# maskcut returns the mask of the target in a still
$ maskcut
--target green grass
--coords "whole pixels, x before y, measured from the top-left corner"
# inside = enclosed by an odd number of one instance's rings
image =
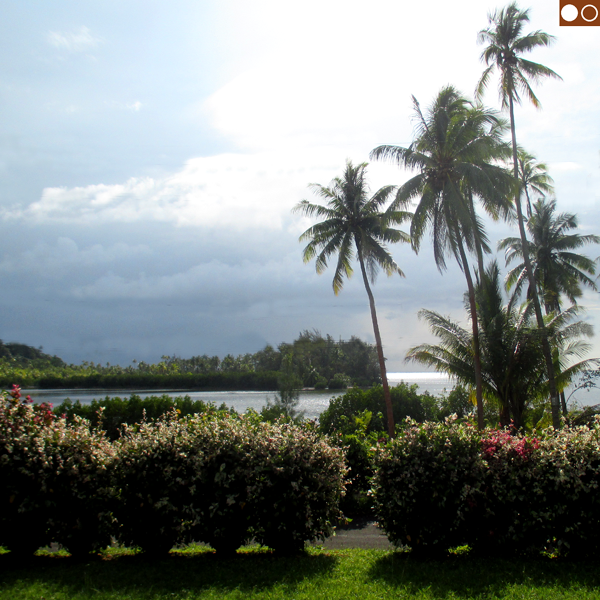
[[[121,600],[248,599],[283,599],[312,600],[404,598],[411,599],[525,599],[548,600],[572,598],[600,599],[600,571],[596,562],[574,562],[541,558],[537,560],[485,560],[459,554],[442,561],[417,561],[406,553],[377,550],[326,550],[311,547],[304,555],[288,558],[278,557],[265,550],[245,549],[232,558],[220,559],[211,551],[204,548],[191,548],[158,560],[151,560],[127,550],[114,550],[103,555],[77,562],[65,554],[40,553],[25,563],[17,561],[8,554],[0,555],[0,599],[15,600],[89,600],[117,599]]]

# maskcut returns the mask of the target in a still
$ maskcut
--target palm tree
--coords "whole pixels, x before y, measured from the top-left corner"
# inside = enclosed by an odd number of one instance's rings
[[[480,273],[483,269],[483,252],[490,252],[482,222],[475,212],[474,197],[479,198],[488,214],[495,218],[508,214],[510,207],[509,197],[514,182],[509,173],[495,162],[506,154],[508,149],[501,138],[506,125],[493,112],[471,104],[450,85],[441,90],[426,115],[422,114],[418,101],[413,97],[418,126],[416,138],[408,148],[385,145],[371,151],[371,158],[387,159],[420,172],[400,187],[390,210],[404,206],[414,199],[419,199],[411,225],[412,246],[417,253],[426,230],[431,227],[435,262],[441,273],[446,267],[446,257],[448,253],[454,256],[466,277],[471,305],[473,336],[478,417],[479,426],[483,427],[482,387],[474,286],[466,252],[477,253]]]
[[[572,304],[576,304],[578,299],[582,294],[582,285],[595,291],[599,290],[593,278],[596,272],[596,261],[573,251],[586,244],[593,243],[600,243],[600,236],[592,235],[569,234],[578,224],[576,215],[568,213],[555,214],[556,202],[540,200],[533,205],[533,212],[526,225],[532,241],[527,243],[532,265],[538,287],[537,294],[544,299],[544,304],[546,315],[552,312],[561,313],[561,296],[565,296]],[[520,238],[506,238],[497,245],[500,250],[505,250],[506,264],[523,259],[523,246]],[[514,295],[519,296],[527,279],[527,275],[524,263],[520,262],[507,274],[506,285],[509,290],[514,286]],[[559,394],[563,415],[567,415],[567,406],[564,390],[560,389]],[[532,298],[532,290],[530,285],[527,291],[527,297]],[[556,375],[561,372],[555,368]]]
[[[598,292],[597,282],[592,278],[596,273],[596,261],[573,251],[587,244],[600,244],[600,235],[582,235],[569,232],[578,227],[577,215],[569,213],[555,214],[556,201],[539,200],[533,206],[532,217],[526,222],[531,241],[527,243],[531,262],[538,288],[538,295],[544,299],[545,313],[561,311],[561,296],[566,297],[574,305],[582,295],[582,285]],[[523,259],[523,246],[520,238],[510,237],[499,241],[498,250],[505,250],[506,265]],[[519,262],[508,274],[506,280],[507,289],[515,288],[515,294],[520,294],[527,277],[524,262]],[[532,297],[532,290],[528,289],[528,297]]]
[[[524,425],[524,414],[533,400],[547,396],[547,380],[539,332],[533,319],[531,302],[517,308],[511,303],[503,305],[499,269],[494,261],[488,268],[477,287],[478,309],[483,385],[485,398],[500,403],[500,422],[504,427],[512,420],[515,426],[520,427]],[[423,310],[418,315],[427,321],[432,331],[440,340],[438,344],[423,344],[410,349],[407,355],[407,359],[431,366],[455,378],[461,383],[472,387],[475,383],[472,335],[453,321],[433,311]],[[569,365],[569,360],[582,357],[590,348],[579,338],[593,335],[591,325],[580,321],[572,322],[577,315],[577,307],[572,307],[548,321],[548,329],[554,346],[561,348],[560,373],[559,384],[564,388],[575,375],[597,363],[597,359],[588,359]],[[465,302],[466,311],[470,312],[470,303]]]
[[[369,301],[387,413],[388,430],[390,437],[394,436],[394,422],[391,399],[374,299],[370,284],[375,282],[379,267],[389,276],[396,273],[405,276],[387,249],[386,243],[410,242],[410,238],[406,233],[391,227],[411,218],[411,214],[400,210],[380,211],[395,191],[396,186],[384,186],[369,199],[369,190],[366,180],[366,162],[354,167],[349,160],[343,176],[332,181],[328,188],[314,183],[310,187],[327,202],[326,206],[311,203],[306,200],[299,202],[293,210],[309,217],[317,217],[325,219],[307,229],[300,237],[300,241],[310,240],[303,252],[304,263],[316,258],[316,271],[320,274],[326,269],[330,256],[338,254],[333,280],[333,289],[336,296],[342,288],[345,279],[353,274],[352,264],[354,257],[358,260]]]
[[[532,214],[532,210],[530,194],[530,190],[537,193],[541,198],[545,198],[547,194],[553,194],[553,180],[548,173],[547,165],[544,163],[537,163],[534,156],[530,154],[520,147],[518,150],[518,157],[519,179],[523,187],[527,202],[527,213],[528,219]]]
[[[480,58],[487,64],[476,88],[476,96],[480,98],[487,87],[492,72],[497,68],[500,74],[499,90],[502,108],[509,109],[512,145],[514,176],[519,179],[518,155],[514,111],[514,102],[521,103],[520,94],[524,94],[537,109],[541,106],[529,82],[536,82],[544,78],[562,78],[546,66],[525,59],[519,56],[542,46],[548,46],[554,42],[555,37],[539,30],[528,34],[522,34],[524,26],[529,22],[529,10],[522,10],[513,2],[506,7],[489,15],[489,28],[479,31],[478,42],[487,44]],[[554,427],[559,428],[559,406],[552,359],[539,300],[534,293],[533,301],[537,324],[541,331],[550,388]],[[515,205],[517,212],[519,230],[524,250],[524,262],[531,289],[536,290],[535,276],[529,258],[519,190],[515,196]]]

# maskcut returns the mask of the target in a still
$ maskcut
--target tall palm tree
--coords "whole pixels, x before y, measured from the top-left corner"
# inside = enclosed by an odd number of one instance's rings
[[[303,252],[304,263],[316,258],[316,271],[320,274],[327,268],[329,257],[338,254],[333,280],[333,289],[336,296],[342,288],[345,279],[353,274],[352,264],[354,257],[358,260],[369,301],[386,407],[389,436],[394,437],[394,419],[381,338],[378,323],[374,298],[370,284],[375,282],[379,267],[389,276],[395,273],[405,276],[387,249],[386,243],[410,242],[410,237],[405,233],[391,226],[410,219],[410,213],[396,209],[382,212],[382,208],[386,205],[396,190],[396,186],[385,186],[369,198],[369,190],[366,179],[367,162],[354,166],[348,160],[343,176],[332,181],[329,188],[315,183],[310,186],[318,196],[326,200],[326,205],[313,204],[305,200],[298,203],[293,210],[309,217],[317,217],[325,219],[306,230],[300,237],[300,241],[310,240]]]
[[[474,198],[478,198],[488,214],[495,218],[508,214],[510,207],[509,197],[514,183],[510,174],[495,162],[506,155],[508,149],[501,138],[506,126],[493,112],[471,104],[450,85],[441,90],[426,115],[422,114],[418,101],[413,97],[417,121],[416,137],[408,148],[388,145],[378,147],[370,153],[373,158],[390,160],[406,167],[418,170],[418,174],[400,186],[390,211],[405,206],[415,198],[418,202],[411,226],[412,246],[417,253],[426,230],[431,229],[435,262],[441,273],[446,269],[446,254],[454,255],[466,278],[471,303],[477,401],[479,426],[483,427],[482,387],[474,285],[467,257],[467,252],[476,253],[482,272],[483,252],[490,252],[483,224],[475,212]]]
[[[596,274],[596,261],[573,251],[589,243],[600,243],[600,236],[569,233],[578,226],[576,214],[562,213],[555,215],[556,202],[540,200],[533,205],[532,215],[526,224],[532,241],[527,243],[536,282],[538,286],[537,295],[544,299],[545,314],[561,312],[561,296],[565,297],[574,305],[582,294],[582,285],[598,291],[596,283],[592,277]],[[509,290],[514,286],[514,296],[519,296],[528,280],[524,262],[520,262],[507,274],[506,285]],[[521,239],[511,237],[500,241],[498,248],[505,251],[506,265],[523,259],[523,248]],[[558,389],[562,413],[567,415],[567,406],[564,389]],[[532,289],[529,284],[527,292],[528,298],[532,298]],[[559,374],[560,370],[555,368],[555,374]]]
[[[524,413],[534,399],[543,397],[547,392],[547,380],[540,338],[532,313],[532,303],[527,303],[518,308],[511,303],[504,305],[501,291],[500,276],[497,265],[494,261],[488,268],[477,287],[478,308],[483,383],[485,398],[499,402],[501,409],[500,416],[501,424],[505,426],[512,420],[517,427],[523,426]],[[407,359],[431,366],[455,378],[461,383],[472,387],[475,383],[472,335],[455,322],[433,311],[423,310],[418,315],[427,321],[432,331],[439,339],[439,344],[423,344],[410,349],[407,355]],[[577,307],[572,307],[548,321],[548,329],[553,346],[561,346],[560,385],[565,387],[576,374],[597,364],[597,359],[590,359],[570,364],[571,359],[580,359],[589,349],[589,345],[581,340],[581,336],[590,337],[593,333],[591,326],[580,321],[573,322],[577,315]],[[465,302],[466,311],[470,312],[470,304]]]
[[[527,216],[531,218],[532,212],[530,190],[537,193],[541,198],[545,198],[547,194],[553,194],[554,190],[553,184],[553,180],[548,173],[548,169],[546,164],[536,162],[535,157],[520,147],[518,150],[518,159],[519,179],[523,187],[525,193],[527,204]]]
[[[556,201],[538,200],[533,206],[532,216],[526,224],[531,240],[527,244],[532,265],[538,287],[538,295],[544,299],[545,313],[561,311],[561,297],[566,297],[573,305],[582,294],[582,285],[598,292],[598,288],[593,277],[596,273],[597,261],[573,251],[587,244],[600,244],[600,235],[583,235],[570,232],[578,227],[577,215],[569,213],[555,214]],[[515,294],[520,294],[527,279],[526,269],[523,260],[523,246],[520,238],[510,237],[499,241],[498,250],[505,250],[506,264],[521,261],[508,273],[506,281],[507,289],[515,288]],[[527,295],[531,297],[531,289]]]
[[[515,127],[514,102],[521,103],[520,94],[524,94],[537,109],[541,106],[539,101],[530,85],[530,81],[536,82],[544,78],[553,78],[562,79],[554,71],[543,65],[524,59],[521,55],[532,51],[541,46],[548,46],[554,42],[555,37],[539,30],[523,35],[523,29],[529,21],[529,10],[522,10],[513,2],[504,8],[488,16],[489,26],[479,32],[478,41],[487,45],[480,58],[487,64],[476,88],[476,96],[481,98],[488,84],[492,73],[496,68],[500,74],[499,92],[502,108],[509,109],[512,145],[514,177],[519,179],[518,152]],[[541,331],[550,388],[554,428],[559,428],[559,404],[551,353],[539,300],[534,293],[533,301],[537,324]],[[517,212],[519,230],[524,250],[524,262],[532,291],[537,289],[535,275],[530,263],[526,242],[527,242],[519,190],[515,196],[515,205]]]

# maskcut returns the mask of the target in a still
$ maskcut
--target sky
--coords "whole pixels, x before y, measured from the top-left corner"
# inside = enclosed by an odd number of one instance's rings
[[[306,0],[301,3],[278,0],[5,0],[0,25],[0,224],[2,247],[0,255],[0,339],[34,345],[77,365],[83,361],[128,365],[133,359],[156,362],[164,355],[237,355],[295,339],[301,331],[314,329],[342,340],[354,335],[374,341],[366,292],[358,270],[337,297],[332,291],[332,269],[318,276],[313,263],[303,264],[299,237],[312,222],[290,211],[301,200],[319,201],[307,186],[311,183],[327,184],[342,173],[347,159],[361,164],[379,144],[410,145],[414,130],[412,95],[426,108],[444,85],[451,84],[470,97],[483,68],[476,33],[487,26],[487,13],[503,5],[485,0],[417,2]],[[530,0],[531,30],[541,29],[557,37],[557,42],[528,56],[561,74],[563,81],[548,80],[534,87],[543,110],[524,104],[515,111],[519,143],[548,166],[555,183],[558,210],[577,213],[582,233],[600,233],[600,27],[559,27],[558,1]],[[406,243],[389,248],[406,278],[380,276],[373,287],[389,371],[421,371],[424,367],[403,362],[409,347],[434,339],[416,314],[425,307],[468,324],[463,308],[464,277],[452,260],[443,274],[437,271],[427,237],[417,257]],[[390,164],[372,163],[367,167],[371,189],[405,182],[412,174]],[[579,303],[587,308],[584,318],[600,330],[600,298],[590,290]],[[498,239],[518,233],[508,224],[486,222],[494,250]],[[495,79],[484,99],[487,106],[500,109]],[[593,259],[600,255],[599,246],[588,246],[584,252]],[[600,338],[595,338],[590,356],[600,356]],[[494,254],[504,268],[504,255]]]

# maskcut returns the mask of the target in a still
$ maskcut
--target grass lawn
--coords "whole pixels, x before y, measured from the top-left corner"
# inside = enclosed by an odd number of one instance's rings
[[[405,553],[377,550],[327,550],[311,547],[305,554],[292,558],[278,557],[265,550],[253,549],[242,550],[233,558],[220,559],[208,549],[195,548],[173,553],[163,559],[151,560],[130,551],[117,551],[78,562],[66,555],[37,555],[25,563],[11,559],[10,554],[0,555],[0,598],[8,600],[119,599],[156,599],[165,600],[202,599],[358,599],[365,600],[385,598],[436,599],[472,598],[491,599],[530,599],[549,600],[563,598],[600,599],[600,570],[596,562],[574,562],[548,559],[503,561],[457,556],[440,561],[417,561]]]

